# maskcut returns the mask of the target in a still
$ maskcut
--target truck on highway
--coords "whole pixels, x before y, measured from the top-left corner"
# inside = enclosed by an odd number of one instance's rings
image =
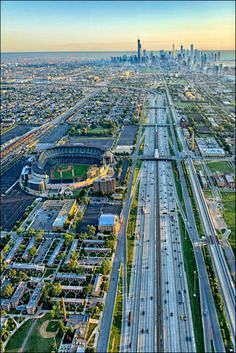
[[[183,301],[183,298],[182,293],[180,290],[178,293],[178,302],[180,305]]]
[[[131,311],[130,310],[128,317],[128,326],[131,326],[131,323],[133,319],[133,315]]]

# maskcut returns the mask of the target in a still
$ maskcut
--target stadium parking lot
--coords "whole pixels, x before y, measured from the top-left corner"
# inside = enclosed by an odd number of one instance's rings
[[[36,198],[35,196],[30,195],[26,193],[20,188],[19,183],[17,183],[10,191],[7,195],[1,197],[1,225],[3,230],[10,231],[18,220],[22,217],[24,213],[27,206],[31,205],[32,203]]]
[[[114,141],[114,139],[112,138],[98,138],[90,137],[92,138],[84,137],[70,137],[69,142],[72,143],[81,143],[85,145],[86,146],[98,147],[99,148],[110,149]]]
[[[41,139],[40,138],[39,143],[53,143],[57,141],[63,137],[67,132],[69,129],[69,125],[67,124],[63,124],[58,126],[52,130],[45,136]]]
[[[20,176],[21,172],[22,169],[25,164],[25,158],[22,158],[18,161],[11,167],[0,177],[1,193],[1,194],[5,192],[13,183],[15,183]]]
[[[138,129],[138,125],[126,125],[128,126],[124,126],[119,139],[117,145],[133,145],[136,134]]]
[[[16,137],[19,137],[31,130],[33,127],[30,125],[19,125],[14,128],[6,132],[2,135],[0,137],[0,145],[1,145],[7,142]]]

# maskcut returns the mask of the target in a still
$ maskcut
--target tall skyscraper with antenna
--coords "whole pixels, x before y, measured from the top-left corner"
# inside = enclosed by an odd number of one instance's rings
[[[138,50],[138,63],[141,63],[141,43],[140,39],[137,40]]]

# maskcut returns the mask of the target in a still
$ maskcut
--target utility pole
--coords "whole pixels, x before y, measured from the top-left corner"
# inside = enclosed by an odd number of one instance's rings
[[[194,291],[193,296],[196,297],[196,271],[194,271]]]

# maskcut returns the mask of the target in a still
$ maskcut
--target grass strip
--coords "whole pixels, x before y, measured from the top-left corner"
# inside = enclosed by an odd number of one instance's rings
[[[131,208],[129,216],[126,236],[127,234],[127,290],[129,294],[129,288],[131,273],[134,246],[135,238],[135,232],[137,213],[138,206],[139,190],[139,184],[138,184],[133,201],[132,200]]]
[[[230,331],[224,308],[224,306],[222,298],[219,289],[217,278],[216,278],[208,248],[204,246],[203,251],[203,253],[205,261],[207,271],[213,296],[215,303],[218,318],[222,335],[224,343],[226,350],[226,352],[233,351],[233,346],[232,344]]]
[[[123,274],[122,269],[121,269],[119,277],[118,288],[117,287],[116,299],[113,316],[112,328],[111,329],[108,348],[108,352],[119,352],[120,348],[121,329],[122,323],[122,311],[123,291],[122,278]]]
[[[200,296],[199,289],[199,285],[197,277],[197,268],[193,248],[191,241],[187,232],[182,218],[179,213],[179,223],[181,235],[181,239],[184,258],[184,265],[188,284],[188,288],[191,308],[193,324],[195,340],[196,344],[197,352],[204,352],[204,342],[202,322],[201,315]]]
[[[185,164],[182,162],[181,161],[183,169],[187,186],[188,191],[191,201],[196,224],[199,235],[199,236],[203,236],[204,234],[204,232],[200,217],[198,209],[196,203],[195,198],[194,198],[191,186],[188,174]]]

